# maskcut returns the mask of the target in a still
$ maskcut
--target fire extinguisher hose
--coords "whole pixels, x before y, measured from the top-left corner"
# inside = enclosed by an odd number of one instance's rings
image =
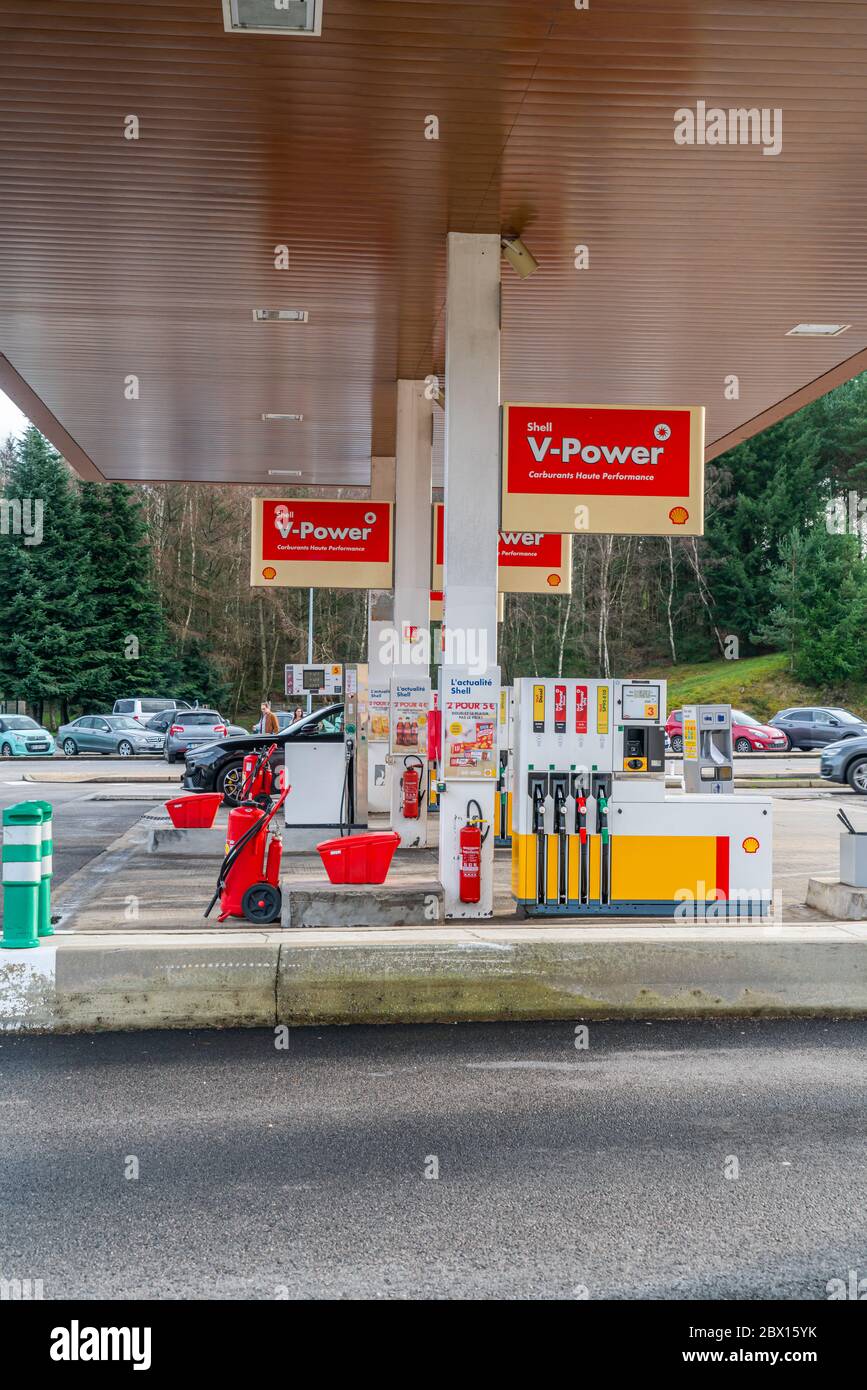
[[[474,820],[481,826],[484,822],[482,810],[479,802],[475,799],[470,799],[467,804],[467,808],[466,812],[467,822],[470,823]],[[490,824],[487,824],[486,828],[481,836],[481,844],[483,845],[490,831]],[[471,808],[475,807],[476,813],[475,817],[472,815]]]

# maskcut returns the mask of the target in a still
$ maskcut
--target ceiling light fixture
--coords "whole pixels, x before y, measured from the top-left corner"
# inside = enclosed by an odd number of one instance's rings
[[[308,319],[308,311],[297,309],[260,309],[252,310],[254,322],[297,322],[306,323]]]
[[[263,413],[260,418],[264,421],[286,421],[301,422],[304,418],[303,414],[277,413]]]
[[[503,234],[501,238],[501,249],[507,261],[521,278],[527,278],[536,272],[539,268],[539,264],[519,237],[511,234]]]
[[[799,323],[785,334],[791,336],[817,338],[838,336],[847,330],[852,325],[844,324]]]
[[[296,37],[321,35],[323,0],[222,0],[224,28],[227,32],[243,34],[273,34]]]
[[[274,469],[268,469],[268,476],[278,476],[301,477],[303,472],[300,470]]]

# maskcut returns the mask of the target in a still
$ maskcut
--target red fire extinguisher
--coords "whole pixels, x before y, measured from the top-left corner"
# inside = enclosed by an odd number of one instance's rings
[[[421,758],[415,755],[407,755],[404,759],[404,770],[401,780],[401,813],[405,819],[419,819],[420,813],[421,801],[425,795],[425,791],[420,790],[421,777],[424,771],[424,764]]]
[[[459,891],[460,901],[466,903],[478,903],[481,897],[481,858],[482,846],[490,830],[490,825],[482,832],[483,819],[480,804],[473,799],[467,803],[466,822],[459,832]],[[477,814],[471,814],[474,807]]]

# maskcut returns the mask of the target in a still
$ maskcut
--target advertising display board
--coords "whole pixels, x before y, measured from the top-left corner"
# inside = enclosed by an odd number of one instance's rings
[[[426,761],[428,754],[429,716],[431,689],[429,678],[414,678],[392,677],[390,684],[390,714],[388,730],[390,753],[396,756],[414,753]]]
[[[551,531],[659,535],[703,535],[704,443],[704,407],[533,404],[511,403],[503,406],[501,526],[506,530],[519,527]]]
[[[369,710],[369,743],[389,743],[389,722],[390,690],[389,685],[370,685],[369,690],[368,706]]]
[[[443,751],[441,774],[446,781],[455,780],[497,778],[499,761],[497,736],[500,682],[499,668],[493,668],[482,677],[442,668],[441,677],[443,724]]]
[[[265,587],[310,587],[388,589],[392,583],[392,504],[388,502],[309,499],[252,499],[251,562],[251,585]]]
[[[500,532],[498,550],[498,593],[550,593],[569,594],[571,590],[572,536],[567,534],[520,529]],[[432,591],[441,591],[443,586],[444,540],[444,504],[436,503],[433,508]]]

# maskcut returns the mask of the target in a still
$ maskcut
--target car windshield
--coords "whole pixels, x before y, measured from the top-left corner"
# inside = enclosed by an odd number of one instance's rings
[[[732,710],[732,722],[743,725],[756,726],[762,724],[757,718],[741,711],[736,710]]]
[[[844,723],[851,723],[860,724],[864,722],[848,711],[842,709],[832,708],[829,712],[832,716]]]
[[[6,729],[11,730],[24,730],[39,729],[40,727],[32,718],[25,716],[2,716],[2,721]]]
[[[120,715],[115,716],[105,716],[106,720],[112,728],[118,728],[122,729],[126,728],[135,730],[141,732],[143,726],[130,716]]]

